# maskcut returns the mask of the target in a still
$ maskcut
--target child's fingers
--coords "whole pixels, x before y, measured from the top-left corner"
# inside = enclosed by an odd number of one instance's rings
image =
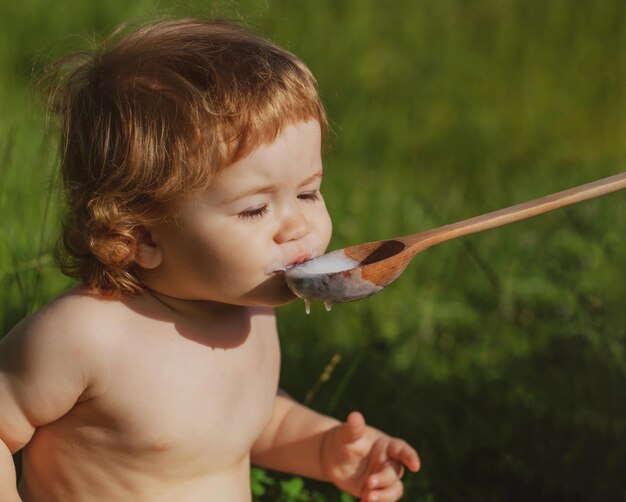
[[[379,471],[370,475],[367,480],[367,487],[370,489],[383,489],[398,481],[403,476],[403,467],[396,462],[390,461],[384,464]]]
[[[344,443],[352,443],[363,437],[366,431],[366,425],[365,420],[362,414],[358,412],[351,412],[347,418],[345,423],[340,427],[338,434],[340,441]]]
[[[365,502],[396,502],[401,498],[404,492],[404,488],[401,481],[398,480],[391,485],[381,489],[367,490],[361,499]]]
[[[410,446],[409,444],[404,441],[399,439],[394,439],[389,445],[388,451],[389,457],[394,459],[403,464],[413,472],[418,472],[421,466],[419,457],[415,449]]]

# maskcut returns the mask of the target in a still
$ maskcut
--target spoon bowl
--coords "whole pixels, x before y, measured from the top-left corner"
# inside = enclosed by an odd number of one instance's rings
[[[335,303],[350,302],[365,298],[378,292],[399,276],[413,257],[406,254],[407,244],[400,239],[384,240],[357,245],[331,252],[323,256],[346,262],[346,269],[332,272],[309,273],[300,265],[288,270],[285,275],[288,286],[298,296],[302,298]]]
[[[287,270],[285,276],[287,284],[294,293],[306,301],[315,299],[324,301],[327,305],[334,303],[351,302],[365,298],[379,292],[401,275],[416,254],[434,245],[449,240],[522,220],[566,206],[626,188],[626,172],[616,175],[524,203],[426,231],[402,237],[360,244],[337,250]],[[332,265],[325,267],[325,262]]]

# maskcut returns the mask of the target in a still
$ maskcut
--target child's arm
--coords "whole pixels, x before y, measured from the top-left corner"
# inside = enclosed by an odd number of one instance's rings
[[[319,455],[321,451],[321,444],[325,433],[341,423],[337,420],[317,413],[297,403],[280,390],[275,400],[273,417],[270,423],[255,443],[251,453],[252,463],[272,469],[284,472],[289,472],[320,480],[328,481],[322,470]]]
[[[14,466],[10,450],[1,439],[0,441],[0,498],[8,502],[16,502],[21,500],[19,497],[16,486],[16,478]]]
[[[85,343],[80,337],[76,328],[77,324],[60,319],[58,315],[43,313],[23,321],[0,342],[0,500],[19,500],[16,488],[16,479],[11,454],[17,452],[31,440],[36,428],[58,419],[71,409],[87,388],[89,373],[86,369]]]
[[[317,413],[297,403],[284,395],[279,394],[276,399],[274,418],[254,446],[252,452],[252,462],[262,466],[334,483],[343,490],[365,500],[384,502],[397,500],[401,497],[403,489],[401,481],[404,466],[415,472],[419,470],[420,464],[416,451],[401,439],[393,438],[367,425],[360,413],[352,413],[344,423]]]

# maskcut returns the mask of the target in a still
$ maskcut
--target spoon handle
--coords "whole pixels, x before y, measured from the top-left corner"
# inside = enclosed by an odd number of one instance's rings
[[[416,252],[445,241],[486,230],[539,215],[562,207],[570,205],[626,188],[626,171],[619,174],[605,178],[523,203],[427,231],[405,237],[401,239]]]

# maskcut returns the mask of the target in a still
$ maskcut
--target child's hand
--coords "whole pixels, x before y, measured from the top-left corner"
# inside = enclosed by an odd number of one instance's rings
[[[346,422],[331,429],[326,433],[322,443],[321,462],[324,474],[339,488],[367,502],[393,502],[399,500],[403,494],[402,476],[405,466],[414,473],[420,469],[420,462],[417,452],[403,440],[391,437],[378,430],[366,425],[364,417],[358,412],[353,412],[348,417]]]

